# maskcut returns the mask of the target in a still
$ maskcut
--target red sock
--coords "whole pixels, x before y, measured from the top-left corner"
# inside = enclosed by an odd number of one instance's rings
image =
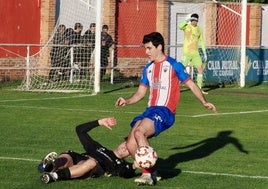
[[[146,173],[144,174],[148,173],[151,174],[156,170],[155,167],[152,167],[147,169],[143,168],[141,169],[142,173]]]

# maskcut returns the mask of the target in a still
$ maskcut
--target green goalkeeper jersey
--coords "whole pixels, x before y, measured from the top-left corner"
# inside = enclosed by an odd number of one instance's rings
[[[194,26],[190,24],[189,24],[185,21],[183,22],[181,22],[178,26],[179,29],[184,31],[184,35],[183,50],[183,54],[198,54],[199,56],[199,50],[198,52],[199,43],[204,53],[205,49],[205,42],[203,36],[203,32],[200,26]]]

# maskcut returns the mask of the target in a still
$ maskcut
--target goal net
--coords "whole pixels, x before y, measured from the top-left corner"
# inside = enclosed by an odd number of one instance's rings
[[[94,59],[95,37],[94,31],[96,24],[96,4],[94,0],[79,0],[75,1],[71,0],[62,0],[58,9],[58,13],[55,27],[48,42],[43,46],[41,47],[39,52],[32,56],[28,56],[26,68],[26,76],[22,84],[21,88],[25,90],[32,91],[61,92],[79,92],[84,91],[92,93],[94,89]],[[89,29],[91,25],[93,29]]]
[[[223,2],[214,0],[212,3],[206,3],[206,26],[207,30],[206,38],[207,36],[208,56],[208,61],[206,65],[206,83],[217,83],[221,86],[230,85],[234,85],[238,86],[240,82],[241,76],[241,56],[246,56],[241,53],[242,46],[241,45],[241,38],[246,37],[241,35],[242,27],[242,5],[240,0],[229,2]]]

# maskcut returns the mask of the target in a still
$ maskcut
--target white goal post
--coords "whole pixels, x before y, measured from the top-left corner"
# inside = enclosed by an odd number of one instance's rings
[[[245,85],[245,74],[246,56],[246,34],[247,20],[246,22],[247,16],[247,0],[242,0],[242,11],[241,18],[242,16],[241,25],[242,25],[241,30],[241,59],[240,66],[241,64],[240,71],[240,87],[244,87]]]
[[[102,0],[97,0],[96,5],[96,38],[95,55],[95,72],[94,89],[94,93],[96,93],[100,92],[100,78],[101,56],[101,27],[102,9]]]
[[[231,12],[240,16],[241,18],[241,41],[240,58],[240,79],[239,83],[240,87],[244,87],[245,85],[245,74],[246,56],[246,38],[247,18],[247,0],[241,0],[241,13],[239,13],[236,11],[223,4],[220,3],[220,1],[214,0],[213,1],[213,2],[220,5],[225,8]]]

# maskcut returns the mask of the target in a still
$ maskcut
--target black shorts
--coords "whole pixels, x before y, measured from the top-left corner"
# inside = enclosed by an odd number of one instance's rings
[[[73,161],[74,166],[75,165],[79,162],[83,160],[86,160],[90,158],[88,155],[82,154],[81,154],[70,150],[66,151],[60,154],[67,154],[71,156]],[[91,170],[81,177],[81,178],[85,178],[92,177],[92,178],[101,176],[105,174],[104,170],[103,169],[100,165],[101,164],[97,163],[96,167]]]
[[[83,154],[78,153],[70,150],[66,151],[60,154],[67,154],[71,156],[73,161],[73,163],[74,165],[83,160],[85,160],[89,159],[89,157]]]

